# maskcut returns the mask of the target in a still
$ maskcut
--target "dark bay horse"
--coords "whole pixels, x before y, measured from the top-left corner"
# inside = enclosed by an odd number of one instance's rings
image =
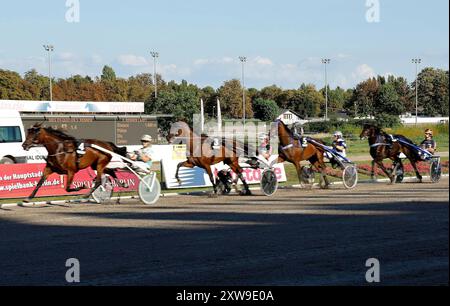
[[[187,145],[187,160],[178,164],[175,177],[180,184],[179,171],[181,167],[191,168],[198,167],[204,169],[207,173],[213,186],[214,195],[217,195],[217,188],[211,166],[222,162],[230,167],[232,170],[242,182],[244,186],[244,189],[241,194],[244,195],[251,195],[251,192],[247,183],[242,174],[243,170],[239,164],[239,155],[237,152],[236,142],[231,143],[232,141],[222,138],[220,143],[218,145],[220,149],[214,150],[211,146],[211,138],[205,135],[196,135],[193,131],[186,123],[178,123],[172,127],[170,132],[167,136],[168,143],[183,143]]]
[[[321,188],[326,188],[329,186],[329,182],[326,176],[326,166],[324,162],[324,150],[309,143],[308,143],[306,147],[302,147],[301,141],[296,137],[294,135],[292,131],[280,120],[276,120],[270,131],[270,136],[271,138],[277,133],[279,141],[278,150],[279,155],[278,160],[279,164],[285,161],[291,162],[295,166],[300,183],[302,183],[302,170],[301,161],[309,161],[321,175]],[[322,143],[319,139],[315,141]]]
[[[126,147],[120,148],[113,143],[90,139],[81,141],[85,144],[85,153],[80,156],[77,153],[77,149],[80,143],[77,139],[60,131],[49,127],[47,128],[41,126],[41,124],[36,124],[28,130],[27,136],[22,146],[27,151],[34,146],[42,145],[48,150],[47,162],[40,180],[30,196],[23,201],[28,203],[35,195],[45,181],[47,177],[53,173],[57,173],[61,175],[67,175],[67,181],[66,192],[75,192],[84,188],[71,188],[75,173],[82,169],[90,167],[97,172],[94,185],[86,197],[89,197],[94,190],[101,185],[101,178],[103,173],[107,173],[117,180],[114,170],[106,168],[113,156],[94,149],[88,145],[95,144],[120,155],[125,156],[127,152]]]
[[[379,166],[385,174],[389,177],[391,184],[395,184],[396,176],[395,171],[389,171],[383,164],[383,159],[390,159],[397,165],[402,166],[402,162],[399,156],[401,152],[408,158],[415,171],[417,179],[422,183],[422,177],[418,171],[416,163],[421,160],[419,155],[409,147],[398,142],[390,140],[390,136],[380,128],[371,124],[365,124],[360,135],[361,139],[367,138],[370,146],[370,154],[373,160],[372,159],[371,177],[374,179],[375,165]],[[407,142],[412,143],[412,141],[402,135],[393,135],[393,139],[400,138]]]

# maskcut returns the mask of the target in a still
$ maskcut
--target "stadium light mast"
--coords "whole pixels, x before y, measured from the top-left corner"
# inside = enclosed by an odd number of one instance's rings
[[[43,45],[44,49],[47,51],[48,55],[48,59],[49,77],[49,87],[50,97],[50,101],[52,101],[52,83],[51,66],[51,52],[55,51],[54,50],[54,46],[52,45]]]
[[[415,124],[417,127],[418,121],[418,65],[421,63],[422,59],[418,58],[414,58],[413,60],[412,58],[412,63],[415,64],[416,80],[415,89]]]
[[[241,61],[242,67],[242,83],[243,91],[242,95],[243,99],[243,121],[244,129],[245,131],[246,117],[246,110],[245,91],[245,86],[244,71],[244,67],[247,60],[248,59],[244,56],[240,56],[239,59]]]
[[[328,88],[327,71],[327,65],[330,64],[331,59],[324,58],[326,59],[322,59],[322,63],[324,64],[325,70],[325,100],[326,98],[325,105],[325,121],[328,121]]]
[[[156,61],[159,56],[159,53],[154,51],[151,51],[150,53],[153,58],[154,66],[154,75],[153,73],[154,78],[155,94],[155,100],[157,97],[157,76],[156,65]]]

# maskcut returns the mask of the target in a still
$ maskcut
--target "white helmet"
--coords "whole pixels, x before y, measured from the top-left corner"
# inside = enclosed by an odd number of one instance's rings
[[[141,137],[141,141],[151,142],[152,141],[152,137],[149,135],[144,135]]]
[[[261,141],[266,140],[268,137],[269,136],[265,133],[261,133],[258,135],[258,139]]]
[[[343,135],[341,131],[337,131],[332,135],[338,137],[339,138],[343,138]]]

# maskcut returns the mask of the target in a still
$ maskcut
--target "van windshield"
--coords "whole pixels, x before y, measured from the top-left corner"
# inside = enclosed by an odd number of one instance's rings
[[[0,126],[0,143],[5,143],[22,142],[22,137],[21,133],[20,128],[19,126]]]

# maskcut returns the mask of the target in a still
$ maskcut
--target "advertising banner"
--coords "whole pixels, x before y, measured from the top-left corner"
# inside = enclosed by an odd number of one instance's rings
[[[142,102],[87,102],[81,102],[73,101],[69,102],[63,101],[40,101],[6,100],[0,100],[0,109],[7,109],[16,110],[22,112],[52,112],[75,113],[144,113],[144,103]]]
[[[181,184],[177,181],[175,177],[177,166],[179,163],[186,160],[185,146],[173,146],[172,153],[167,155],[170,158],[162,158],[162,168],[165,182],[168,189],[207,187],[211,187],[212,185],[209,178],[204,169],[198,167],[190,168],[180,168],[179,173]],[[243,176],[249,184],[259,184],[261,179],[262,171],[264,170],[259,169],[245,168],[246,164],[241,164],[244,169]],[[283,182],[287,181],[284,164],[275,164],[274,167],[278,182]],[[218,171],[229,168],[228,166],[221,163],[211,166],[214,175],[217,176]],[[275,160],[278,156],[275,155],[271,157],[271,160]],[[237,176],[233,173],[234,178]]]
[[[0,165],[0,199],[13,198],[23,198],[29,196],[34,189],[41,177],[46,164],[13,164],[11,165]],[[93,183],[96,173],[90,168],[79,171],[76,175],[72,184],[72,189],[83,186],[86,187],[78,192],[68,193],[65,190],[68,178],[64,175],[53,174],[47,178],[43,185],[36,195],[37,197],[48,196],[79,195],[83,195],[88,193],[89,189],[93,187]],[[138,189],[139,180],[134,174],[120,170],[116,172],[119,180],[126,183],[130,188],[120,188],[116,185],[114,189],[115,192],[124,191],[134,191]]]

